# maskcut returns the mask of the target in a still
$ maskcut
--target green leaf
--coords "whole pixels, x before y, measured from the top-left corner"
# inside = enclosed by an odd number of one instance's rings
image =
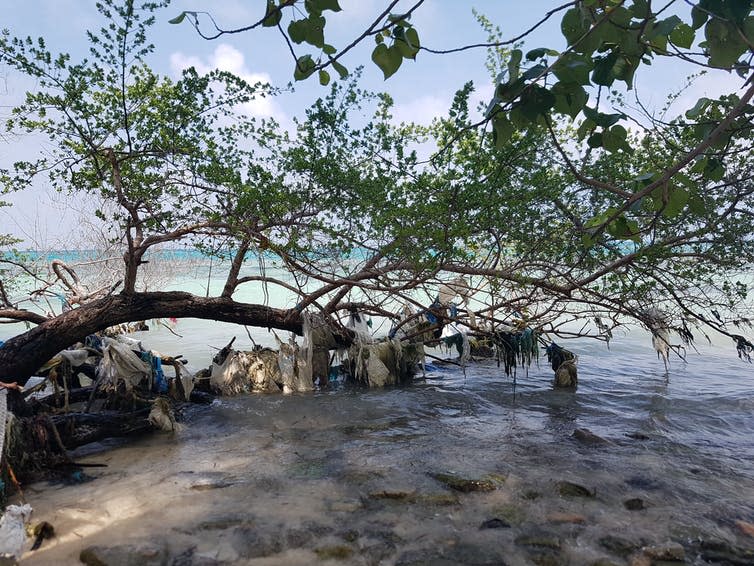
[[[347,68],[337,61],[332,61],[332,65],[333,67],[338,73],[341,79],[345,79],[348,75],[349,73],[347,69]]]
[[[526,85],[522,78],[510,83],[499,84],[495,94],[502,100],[510,102],[516,99],[522,92]]]
[[[497,149],[501,149],[510,139],[515,129],[512,123],[508,119],[504,111],[499,111],[492,117],[493,131],[493,138]]]
[[[535,122],[539,116],[546,115],[555,104],[555,96],[546,88],[535,85],[530,85],[522,94],[520,98],[521,101],[519,107],[521,111],[528,120]]]
[[[187,12],[183,11],[177,16],[170,20],[169,21],[170,24],[178,24],[182,23],[186,16]]]
[[[647,34],[647,37],[651,40],[659,36],[668,36],[682,21],[678,16],[674,15],[665,19],[655,23],[651,28]]]
[[[322,86],[326,86],[330,81],[330,76],[328,72],[323,69],[321,69],[318,74],[319,76],[319,81]]]
[[[582,122],[577,131],[578,140],[581,141],[585,138],[587,134],[593,130],[597,125],[591,120],[587,118]]]
[[[515,81],[519,78],[520,70],[520,64],[522,57],[522,51],[519,49],[515,49],[511,52],[508,64],[509,82]]]
[[[597,110],[584,105],[583,109],[584,115],[595,124],[604,128],[608,128],[615,124],[623,118],[625,118],[625,115],[621,113],[607,114],[599,112]]]
[[[265,27],[274,27],[278,25],[282,18],[282,9],[279,8],[273,0],[267,0],[267,5],[264,19],[262,25]]]
[[[309,77],[314,72],[314,68],[316,65],[311,56],[307,54],[298,58],[294,72],[294,79],[298,81],[303,80]]]
[[[715,18],[713,18],[707,24],[705,28],[705,36],[709,53],[709,65],[721,68],[729,68],[735,64],[740,56],[747,50],[747,45],[740,36],[738,31],[732,23]]]
[[[703,172],[705,178],[711,181],[716,182],[723,180],[726,170],[723,162],[716,158],[709,158],[706,163]]]
[[[595,132],[588,138],[587,142],[590,147],[595,149],[603,146],[603,134],[599,132]]]
[[[559,55],[559,52],[555,50],[547,48],[537,48],[527,52],[526,57],[527,60],[532,61],[542,58],[546,55],[555,56]]]
[[[669,37],[670,41],[676,46],[687,49],[692,46],[695,36],[694,30],[687,24],[681,23],[672,31]]]
[[[614,72],[614,67],[618,57],[618,52],[613,51],[606,56],[595,59],[594,69],[592,73],[592,81],[594,84],[606,86],[611,86],[616,78],[617,78]]]
[[[400,39],[396,39],[395,44],[404,58],[415,59],[420,47],[418,34],[415,28],[409,28],[402,33]]]
[[[310,44],[316,47],[323,48],[325,44],[324,39],[324,28],[326,24],[326,19],[322,16],[309,15],[307,24],[305,41]]]
[[[572,45],[578,41],[584,34],[588,32],[591,26],[589,22],[578,8],[572,8],[565,13],[561,22],[561,30],[569,45]]]
[[[706,10],[702,9],[698,6],[694,5],[691,10],[692,20],[692,26],[694,30],[701,28],[706,22],[708,18],[708,14]]]
[[[522,78],[525,80],[533,79],[538,77],[547,71],[547,66],[540,64],[532,67],[528,69],[522,74]]]
[[[688,201],[689,197],[689,192],[682,188],[677,187],[670,190],[668,196],[668,201],[663,211],[663,215],[668,218],[673,218],[680,214]]]
[[[649,16],[650,12],[650,6],[648,0],[634,0],[630,8],[634,18],[643,19]]]
[[[336,12],[338,12],[342,10],[339,5],[338,0],[309,0],[311,5],[315,11],[323,12],[321,11],[330,10]]]
[[[621,215],[607,225],[606,230],[614,238],[632,240],[640,244],[639,225],[635,220],[627,219],[622,215]]]
[[[332,55],[336,53],[337,49],[333,46],[328,44],[325,44],[322,48],[323,52],[328,55]]]
[[[611,128],[603,130],[603,147],[608,151],[612,153],[622,150],[626,151],[627,153],[631,153],[632,149],[626,141],[627,136],[627,132],[623,126],[619,125],[616,125]]]
[[[572,53],[565,53],[556,63],[553,69],[554,73],[559,80],[565,83],[576,83],[582,85],[590,85],[590,80],[589,76],[593,66],[592,58],[583,55]]]
[[[398,48],[394,46],[389,48],[384,44],[379,44],[374,50],[371,57],[373,61],[383,72],[385,80],[394,74],[399,68],[403,60],[403,56]]]
[[[300,20],[294,20],[289,23],[288,28],[288,33],[292,42],[299,44],[305,41],[309,31],[309,19],[302,19]]]
[[[585,89],[581,85],[567,84],[559,82],[552,86],[551,92],[556,96],[555,109],[556,111],[574,118],[583,110],[588,100],[588,95]]]
[[[701,97],[697,102],[693,108],[689,110],[685,113],[686,118],[692,120],[696,120],[709,106],[712,102],[709,98]]]
[[[689,210],[693,213],[697,215],[701,216],[706,214],[706,207],[704,201],[700,195],[694,193],[690,195],[688,202]]]

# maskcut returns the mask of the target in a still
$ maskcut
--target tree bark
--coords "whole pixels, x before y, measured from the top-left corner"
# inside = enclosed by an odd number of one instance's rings
[[[23,385],[35,371],[61,350],[79,341],[83,341],[85,337],[115,324],[167,317],[185,318],[190,317],[236,323],[244,325],[272,328],[302,334],[302,320],[299,312],[236,302],[229,298],[204,298],[183,292],[144,292],[129,294],[118,294],[94,301],[43,322],[36,327],[7,341],[0,349],[0,381],[16,381]]]

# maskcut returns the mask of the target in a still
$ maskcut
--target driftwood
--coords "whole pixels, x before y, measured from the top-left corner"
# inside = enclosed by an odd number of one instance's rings
[[[98,413],[71,413],[53,416],[49,418],[55,426],[66,449],[71,449],[108,438],[129,436],[146,433],[154,430],[154,426],[148,420],[150,408],[143,408],[135,411],[127,412],[109,410]]]

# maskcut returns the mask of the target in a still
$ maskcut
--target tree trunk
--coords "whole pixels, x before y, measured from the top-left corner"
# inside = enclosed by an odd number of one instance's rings
[[[189,317],[229,322],[252,326],[272,328],[302,334],[302,320],[299,312],[272,308],[262,305],[239,303],[227,298],[204,298],[183,292],[145,292],[139,293],[113,295],[84,305],[55,317],[24,333],[8,340],[0,349],[0,381],[16,381],[23,385],[35,371],[61,350],[95,333],[115,324],[167,317],[185,318]]]

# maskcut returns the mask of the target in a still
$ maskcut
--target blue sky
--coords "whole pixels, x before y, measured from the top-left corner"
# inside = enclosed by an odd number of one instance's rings
[[[182,68],[191,65],[205,71],[216,67],[233,72],[251,80],[263,80],[278,86],[286,85],[292,78],[293,62],[281,38],[274,29],[261,29],[208,41],[201,39],[188,24],[172,25],[167,21],[184,10],[210,10],[220,25],[233,27],[257,21],[262,12],[265,0],[175,0],[171,6],[157,14],[158,22],[151,37],[156,49],[147,62],[158,72],[177,77]],[[388,90],[395,100],[395,119],[425,123],[446,111],[455,91],[470,79],[476,83],[478,99],[489,99],[493,90],[484,65],[485,53],[483,49],[442,56],[420,53],[416,62],[406,61],[396,75],[384,82],[381,71],[368,60],[374,44],[370,38],[342,61],[350,69],[364,63],[363,87],[374,90]],[[505,39],[513,37],[536,22],[544,13],[561,3],[553,0],[427,0],[413,18],[423,45],[434,48],[447,48],[486,40],[472,13],[473,7],[502,28]],[[44,36],[50,50],[69,52],[74,61],[88,54],[85,31],[99,29],[101,21],[93,0],[5,0],[3,18],[0,25],[18,36]],[[0,232],[11,232],[31,243],[66,238],[75,222],[69,208],[80,209],[85,216],[90,204],[52,194],[41,184],[25,193],[4,198],[16,205],[11,209],[0,209]],[[344,12],[329,16],[326,32],[327,41],[340,48],[372,21],[385,4],[384,0],[340,0]],[[254,114],[275,116],[285,125],[326,91],[315,78],[295,84],[296,92],[250,105],[246,110]],[[660,65],[637,80],[637,89],[649,108],[662,106],[666,94],[680,86],[688,70],[679,65]],[[35,85],[27,79],[0,67],[0,117]],[[39,145],[38,141],[28,137],[0,140],[0,166],[25,157],[30,158]],[[714,95],[721,87],[738,84],[733,77],[719,74],[702,79],[680,100],[681,105],[702,95]],[[560,16],[556,16],[526,41],[525,48],[564,46],[559,31]],[[410,6],[412,2],[403,0],[401,5]],[[299,55],[306,52],[299,45]]]

